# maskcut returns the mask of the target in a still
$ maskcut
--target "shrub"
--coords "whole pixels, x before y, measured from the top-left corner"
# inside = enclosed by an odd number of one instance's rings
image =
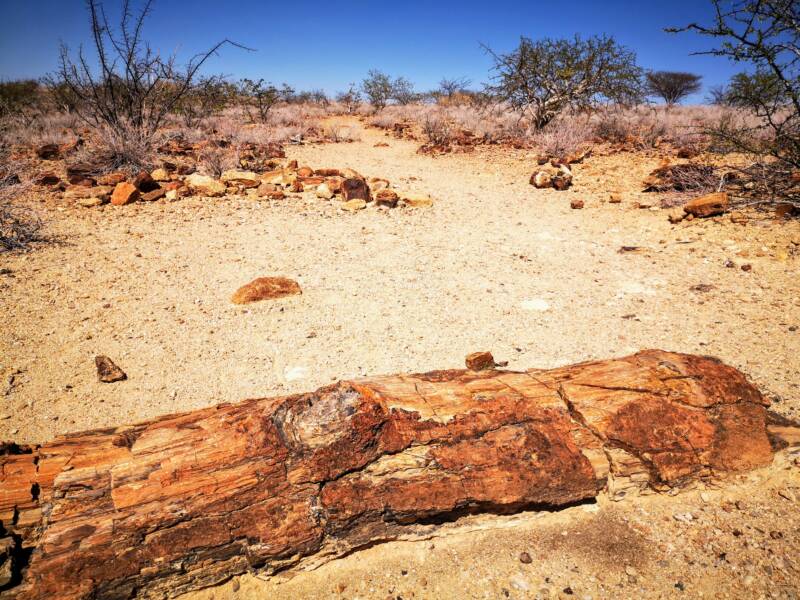
[[[555,119],[542,129],[536,132],[533,137],[534,142],[546,155],[551,157],[562,158],[575,153],[591,139],[594,133],[593,128],[586,119],[570,115]]]
[[[34,80],[16,80],[0,82],[0,118],[7,118],[11,116],[18,117],[26,124],[31,122],[41,109],[42,97],[39,84]]]
[[[703,53],[753,65],[753,72],[736,76],[722,97],[724,102],[738,108],[745,116],[726,115],[706,131],[718,144],[751,156],[752,165],[743,171],[760,202],[784,200],[800,206],[800,189],[795,175],[800,169],[800,37],[798,3],[791,0],[712,0],[715,20],[709,25],[693,23],[681,28],[670,28],[671,32],[692,31],[717,40],[719,46]],[[755,116],[758,121],[754,126],[747,122],[747,113]]]
[[[90,126],[103,130],[103,140],[114,140],[114,146],[106,149],[116,155],[115,162],[129,164],[133,167],[146,167],[139,149],[152,144],[159,128],[184,97],[191,92],[197,74],[202,65],[224,45],[233,43],[226,39],[193,58],[182,68],[177,65],[175,56],[163,57],[142,39],[144,23],[152,7],[151,0],[136,14],[131,11],[128,2],[124,3],[119,25],[115,28],[109,24],[101,0],[87,0],[96,61],[86,57],[82,48],[78,51],[77,59],[73,60],[67,47],[62,45],[58,71],[47,78],[50,89],[59,101],[73,105],[77,114]]]
[[[422,125],[422,130],[428,143],[437,146],[448,146],[452,140],[452,128],[445,118],[440,115],[426,115]]]
[[[243,79],[237,84],[242,104],[251,122],[267,123],[270,111],[281,102],[288,102],[294,93],[293,89],[284,83],[280,89],[262,79],[257,80]]]
[[[41,235],[42,223],[38,216],[31,210],[12,203],[12,198],[18,196],[26,186],[19,178],[17,173],[23,169],[24,165],[13,163],[5,156],[0,156],[0,167],[0,250],[14,250],[25,249],[33,242],[44,240]]]
[[[499,55],[486,48],[494,59],[492,84],[487,86],[487,91],[527,116],[535,129],[541,129],[566,108],[579,110],[591,107],[604,100],[625,104],[638,101],[642,98],[641,69],[636,64],[635,54],[608,36],[591,37],[585,40],[576,35],[573,39],[544,39],[535,41],[521,36],[519,47],[510,53]]]
[[[355,84],[351,83],[348,90],[341,92],[336,95],[336,101],[346,106],[347,114],[353,114],[356,110],[361,102],[362,98],[360,93]]]
[[[415,93],[413,85],[409,80],[403,77],[399,77],[392,82],[390,98],[394,100],[401,105],[409,105],[420,97]]]

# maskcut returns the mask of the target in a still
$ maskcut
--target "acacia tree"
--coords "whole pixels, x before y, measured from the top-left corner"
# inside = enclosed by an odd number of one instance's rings
[[[167,116],[190,91],[200,68],[226,44],[243,47],[227,39],[220,41],[207,50],[194,56],[184,66],[179,66],[175,55],[164,57],[150,47],[143,37],[144,24],[152,9],[153,0],[148,0],[135,12],[129,0],[123,0],[119,24],[113,28],[107,18],[102,0],[87,0],[95,60],[89,60],[81,47],[73,60],[68,48],[62,45],[58,70],[46,79],[56,97],[62,94],[67,95],[79,118],[102,133],[101,139],[113,155],[108,157],[115,166],[143,166],[155,135]]]
[[[800,4],[795,0],[712,0],[714,11],[713,23],[707,25],[692,23],[682,28],[669,28],[670,32],[692,31],[719,41],[717,48],[698,53],[715,55],[752,66],[752,70],[735,76],[722,96],[725,103],[754,114],[760,122],[754,126],[729,116],[707,131],[720,144],[751,155],[755,161],[749,171],[756,190],[765,201],[783,199],[800,206],[800,194],[794,174],[800,169]]]
[[[571,39],[549,39],[533,40],[521,36],[519,47],[507,54],[498,54],[485,46],[486,51],[494,58],[492,83],[486,86],[487,91],[528,117],[536,130],[541,129],[566,108],[586,109],[601,101],[611,101],[624,104],[636,102],[642,98],[642,69],[637,66],[635,53],[618,43],[611,36],[597,36],[585,39],[577,35]]]
[[[386,74],[378,70],[372,69],[368,73],[366,78],[362,81],[361,88],[367,98],[376,111],[382,110],[391,98],[394,90],[390,77]]]
[[[352,114],[358,107],[362,99],[361,94],[355,83],[351,83],[347,91],[339,92],[336,96],[336,100],[346,106],[348,114]]]
[[[398,104],[407,105],[415,101],[418,97],[414,90],[414,87],[410,80],[409,80],[404,77],[398,77],[392,82],[391,95],[391,99],[395,100]]]
[[[238,90],[242,104],[249,118],[253,122],[259,121],[266,124],[271,109],[281,102],[287,102],[294,96],[294,89],[284,83],[280,88],[273,85],[263,79],[255,80],[244,78],[238,84]]]
[[[701,83],[702,77],[693,73],[670,71],[651,71],[646,74],[646,81],[645,85],[648,95],[661,98],[669,106],[676,104],[691,94],[699,92],[701,88]]]
[[[437,91],[439,95],[450,99],[457,94],[466,92],[472,81],[464,76],[459,78],[442,78],[439,83],[439,87]]]

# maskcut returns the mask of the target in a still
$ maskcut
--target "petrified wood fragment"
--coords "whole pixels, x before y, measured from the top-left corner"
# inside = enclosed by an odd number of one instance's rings
[[[539,507],[558,507],[588,500],[605,491],[616,497],[633,490],[667,490],[701,478],[712,478],[765,465],[773,459],[763,397],[739,372],[714,359],[647,350],[623,359],[587,363],[546,371],[443,371],[341,382],[308,394],[227,404],[131,426],[67,435],[40,446],[20,447],[7,443],[0,452],[0,537],[13,535],[16,575],[7,593],[20,598],[123,598],[174,595],[218,582],[252,568],[272,572],[294,565],[312,555],[336,555],[470,512],[504,513]]]

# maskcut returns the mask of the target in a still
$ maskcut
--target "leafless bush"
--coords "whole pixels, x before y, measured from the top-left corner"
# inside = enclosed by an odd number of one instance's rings
[[[328,141],[333,142],[353,142],[361,139],[360,129],[349,126],[345,126],[329,125],[323,129],[323,138]]]
[[[533,134],[533,142],[547,155],[553,157],[564,157],[580,150],[593,136],[593,128],[585,118],[573,115],[559,117],[552,121],[540,131]]]
[[[42,223],[39,217],[31,210],[15,203],[14,199],[31,186],[21,180],[18,174],[25,169],[25,165],[10,160],[3,154],[0,158],[0,249],[4,251],[26,249],[33,242],[42,241]]]
[[[201,149],[198,155],[198,164],[199,170],[206,174],[216,178],[220,177],[225,170],[239,168],[239,154],[237,144],[221,145],[214,143],[210,143]]]
[[[66,46],[62,46],[60,63],[57,72],[48,78],[50,88],[56,97],[69,96],[77,115],[93,128],[103,131],[101,140],[114,142],[106,150],[115,155],[114,163],[145,167],[141,148],[151,145],[165,119],[191,90],[197,74],[202,65],[224,45],[233,43],[226,39],[214,45],[211,49],[195,56],[182,68],[178,66],[174,55],[164,59],[143,40],[143,27],[154,0],[147,0],[137,15],[133,13],[129,2],[124,2],[119,25],[115,28],[109,23],[101,0],[87,0],[96,60],[88,59],[81,48],[74,60]]]
[[[426,115],[425,119],[422,124],[422,131],[428,143],[437,146],[446,146],[450,144],[452,140],[452,127],[445,118],[440,115]]]

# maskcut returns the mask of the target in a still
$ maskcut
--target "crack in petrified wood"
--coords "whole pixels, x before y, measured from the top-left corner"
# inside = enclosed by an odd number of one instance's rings
[[[342,382],[309,394],[223,405],[133,426],[67,435],[41,446],[22,448],[7,444],[0,460],[0,517],[2,528],[16,537],[19,557],[32,548],[31,560],[9,592],[18,598],[170,596],[213,584],[250,569],[281,570],[317,553],[341,554],[424,524],[450,519],[467,512],[511,512],[530,507],[560,507],[595,498],[604,489],[615,498],[634,488],[669,489],[690,481],[767,465],[772,459],[764,399],[742,374],[714,359],[647,350],[623,359],[585,363],[546,371],[444,371]]]

